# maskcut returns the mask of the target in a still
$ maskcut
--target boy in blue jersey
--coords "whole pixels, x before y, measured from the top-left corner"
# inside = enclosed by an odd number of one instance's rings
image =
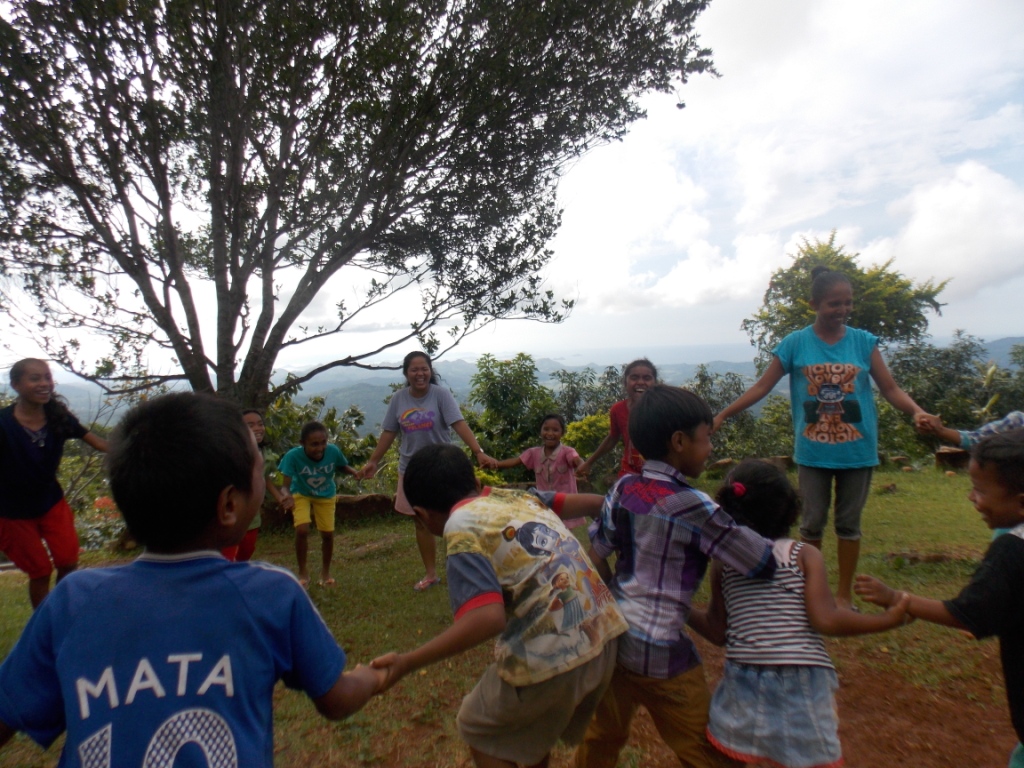
[[[59,765],[273,766],[272,693],[278,680],[308,693],[323,716],[338,720],[358,710],[384,684],[384,673],[363,666],[344,673],[346,658],[292,573],[264,563],[230,563],[218,551],[240,540],[264,499],[263,460],[237,406],[204,394],[178,393],[145,402],[128,413],[115,431],[107,461],[112,493],[131,533],[146,549],[131,565],[78,571],[62,581],[33,615],[14,649],[0,667],[0,746],[21,730],[45,748],[66,730],[67,737]]]

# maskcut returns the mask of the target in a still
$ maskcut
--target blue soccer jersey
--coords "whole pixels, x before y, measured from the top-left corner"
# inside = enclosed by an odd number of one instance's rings
[[[211,551],[175,556],[144,555],[128,566],[77,571],[62,581],[33,615],[14,649],[0,667],[0,719],[46,747],[64,730],[68,734],[59,766],[137,766],[147,768],[197,766],[212,768],[273,765],[272,693],[278,679],[316,699],[330,691],[345,666],[345,656],[297,580],[289,572],[264,563],[230,563]]]

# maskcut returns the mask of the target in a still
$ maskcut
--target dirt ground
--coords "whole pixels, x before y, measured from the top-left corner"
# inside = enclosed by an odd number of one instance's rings
[[[937,688],[918,688],[899,677],[883,674],[841,644],[830,644],[829,650],[839,671],[840,687],[838,695],[841,740],[847,768],[898,768],[904,766],[919,768],[1004,768],[1015,742],[1007,706],[1001,690],[994,695],[993,682],[1001,686],[1002,678],[997,643],[987,642],[976,647],[984,654],[983,673],[973,680],[955,681]],[[643,749],[649,756],[643,768],[677,768],[678,762],[661,742],[646,712],[634,721],[631,743]],[[723,651],[697,639],[710,685],[721,675]]]

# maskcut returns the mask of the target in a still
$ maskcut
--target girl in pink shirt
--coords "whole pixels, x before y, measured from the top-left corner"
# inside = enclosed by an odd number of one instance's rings
[[[565,493],[577,493],[576,470],[584,462],[574,448],[560,444],[565,431],[565,419],[559,414],[548,414],[541,421],[541,445],[528,448],[517,457],[495,462],[497,468],[509,468],[522,465],[534,472],[537,490]],[[570,528],[585,522],[584,517],[565,521]]]

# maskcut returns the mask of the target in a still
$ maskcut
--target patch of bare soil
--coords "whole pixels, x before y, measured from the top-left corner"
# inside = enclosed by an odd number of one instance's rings
[[[866,662],[849,646],[831,643],[829,649],[840,672],[839,694],[840,736],[847,768],[895,768],[903,765],[918,768],[1003,768],[1016,741],[1002,689],[1002,677],[996,642],[979,644],[974,650],[984,655],[980,674],[970,680],[958,680],[927,688],[915,686],[894,673],[888,673]],[[643,751],[646,757],[641,764],[646,768],[678,768],[678,761],[661,741],[648,714],[642,709],[633,724],[630,745]],[[724,651],[697,639],[710,687],[714,687],[721,674]],[[572,766],[570,757],[551,761],[556,768]]]

